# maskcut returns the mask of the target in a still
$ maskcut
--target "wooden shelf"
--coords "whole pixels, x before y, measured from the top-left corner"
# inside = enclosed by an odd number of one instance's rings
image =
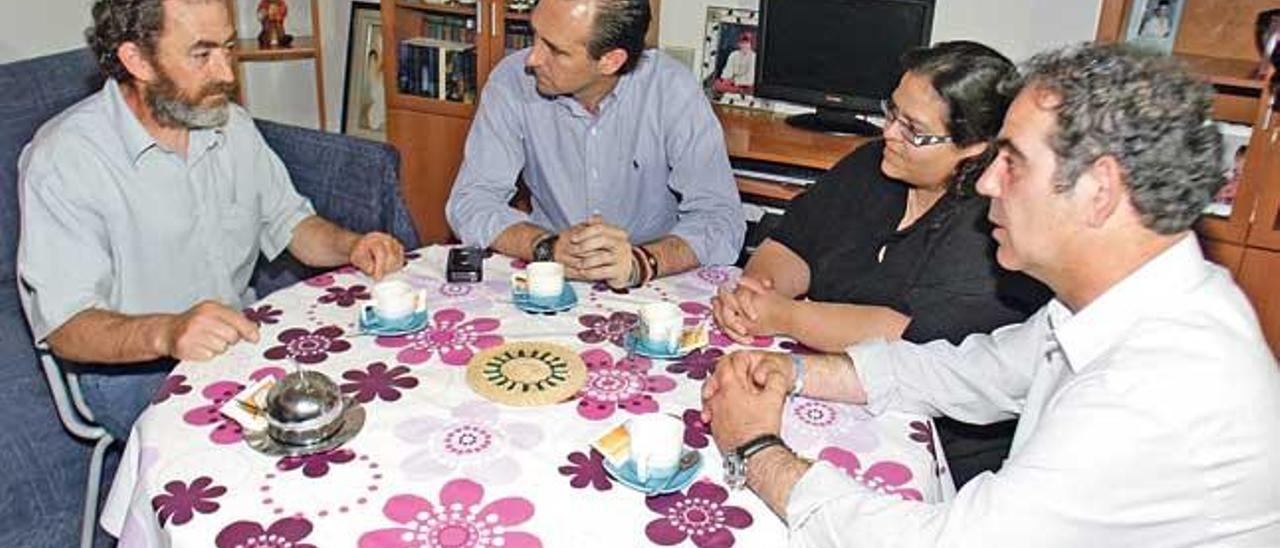
[[[316,56],[315,39],[311,36],[295,36],[290,46],[286,48],[262,48],[256,39],[240,39],[236,41],[237,56],[240,61],[266,61],[308,59]]]
[[[807,190],[807,186],[767,181],[740,176],[736,176],[735,179],[740,193],[782,201],[788,201],[802,194]]]
[[[399,7],[423,11],[454,14],[468,16],[475,16],[477,12],[476,4],[464,5],[459,3],[439,4],[432,4],[409,0],[397,0],[395,4]]]
[[[1255,61],[1231,58],[1223,58],[1181,53],[1176,53],[1175,57],[1184,62],[1192,73],[1206,78],[1214,85],[1231,87],[1252,90],[1261,90],[1264,82],[1255,76],[1255,71],[1259,63]]]
[[[771,112],[718,105],[713,108],[723,127],[729,156],[782,163],[818,169],[828,169],[859,145],[871,140],[865,136],[838,135],[809,131],[786,125],[784,116]]]
[[[531,21],[531,13],[527,11],[525,12],[520,12],[507,11],[505,14],[505,19],[509,20],[522,21]]]

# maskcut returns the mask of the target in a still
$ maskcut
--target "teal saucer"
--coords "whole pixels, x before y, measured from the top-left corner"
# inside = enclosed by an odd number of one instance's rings
[[[523,311],[531,313],[553,313],[565,311],[573,308],[578,303],[578,298],[574,289],[569,283],[565,283],[559,297],[535,297],[518,288],[513,290],[513,301],[516,307]]]
[[[679,348],[672,352],[663,347],[656,345],[645,339],[637,336],[635,329],[626,332],[624,343],[624,347],[635,352],[637,354],[648,358],[669,360],[682,358],[686,353],[681,352]]]
[[[424,309],[415,312],[405,317],[389,320],[379,316],[372,306],[366,306],[361,309],[358,328],[361,332],[366,334],[384,336],[395,336],[409,334],[419,331],[427,326],[429,322],[428,311]]]
[[[690,485],[698,476],[703,464],[703,458],[694,450],[685,448],[680,461],[692,458],[697,460],[690,466],[680,468],[672,475],[660,477],[651,477],[646,481],[642,482],[637,478],[634,460],[629,459],[619,466],[613,464],[606,459],[603,462],[604,467],[611,476],[624,485],[651,496],[681,491]]]

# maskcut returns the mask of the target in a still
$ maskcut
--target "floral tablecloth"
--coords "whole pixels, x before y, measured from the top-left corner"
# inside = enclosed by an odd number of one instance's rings
[[[720,456],[698,416],[700,385],[732,344],[713,329],[710,346],[677,361],[627,359],[622,340],[640,303],[661,299],[678,304],[691,324],[709,315],[709,296],[738,273],[732,268],[710,267],[669,278],[623,295],[575,281],[581,303],[573,310],[553,316],[524,314],[512,306],[509,277],[524,264],[501,255],[487,258],[481,284],[453,284],[444,282],[445,246],[416,251],[400,277],[430,292],[431,325],[419,333],[397,337],[356,336],[356,311],[370,300],[369,279],[349,268],[314,278],[270,296],[244,312],[262,327],[259,345],[241,344],[212,362],[179,364],[133,429],[100,523],[126,546],[506,546],[784,546],[786,526],[749,491],[732,492],[723,487]],[[929,419],[895,414],[870,418],[860,408],[797,398],[787,405],[783,436],[800,453],[832,462],[867,485],[906,498],[937,502],[949,496],[950,484]],[[355,440],[336,450],[304,457],[272,458],[254,452],[244,443],[240,425],[218,413],[217,407],[260,377],[284,375],[292,359],[329,375],[367,410],[366,424]],[[647,498],[609,478],[589,441],[631,415],[664,411],[684,418],[686,444],[702,450],[705,464],[700,479],[682,492]],[[470,391],[463,377],[468,358],[484,349],[520,339],[553,342],[573,347],[589,366],[587,385],[574,400],[547,408],[513,408],[491,403]],[[796,352],[806,351],[787,339],[760,338],[751,346]]]

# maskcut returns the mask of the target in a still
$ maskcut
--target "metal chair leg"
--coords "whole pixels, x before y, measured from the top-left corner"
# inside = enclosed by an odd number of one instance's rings
[[[78,379],[74,375],[63,371],[54,358],[49,353],[41,353],[41,361],[42,369],[51,391],[59,418],[65,428],[75,437],[95,443],[89,465],[82,518],[81,548],[92,548],[96,531],[97,508],[103,469],[106,452],[114,441],[113,437],[102,427],[92,422],[92,416],[84,402],[79,387]]]
[[[95,444],[89,465],[82,520],[80,548],[93,548],[97,524],[97,508],[99,500],[101,482],[106,452],[114,440],[110,435],[106,435]]]

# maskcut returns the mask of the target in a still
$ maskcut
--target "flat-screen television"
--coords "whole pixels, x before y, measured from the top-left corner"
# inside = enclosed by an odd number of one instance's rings
[[[860,119],[859,114],[880,112],[880,100],[890,97],[902,74],[901,56],[911,49],[929,44],[935,0],[761,0],[755,90],[757,97],[783,100],[817,107],[816,113],[794,116],[787,120],[794,125],[821,130],[877,135],[878,128]]]

